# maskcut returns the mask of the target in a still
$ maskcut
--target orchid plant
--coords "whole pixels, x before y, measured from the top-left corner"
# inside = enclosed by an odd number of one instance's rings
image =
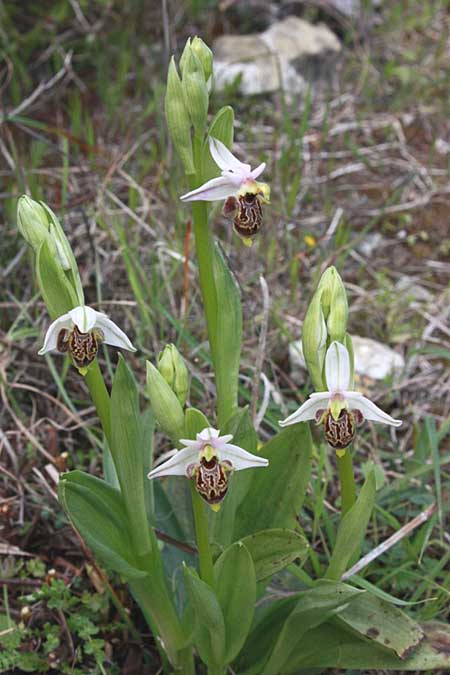
[[[262,445],[238,390],[243,323],[240,289],[214,237],[208,202],[225,200],[224,212],[245,244],[252,243],[263,223],[263,206],[269,202],[269,186],[256,180],[267,167],[240,161],[233,152],[234,112],[225,106],[208,122],[209,97],[213,67],[211,50],[198,37],[188,41],[179,63],[170,62],[165,107],[170,137],[184,167],[190,190],[179,199],[191,203],[197,262],[216,388],[216,409],[209,412],[215,422],[191,405],[187,364],[174,344],[165,346],[155,364],[148,361],[144,402],[134,374],[121,353],[109,392],[98,359],[102,342],[130,353],[137,351],[125,333],[106,315],[86,305],[74,254],[57,217],[47,206],[24,196],[18,202],[19,229],[35,253],[36,277],[51,320],[40,354],[60,353],[69,357],[87,385],[104,431],[105,447],[102,479],[77,470],[60,475],[59,499],[73,526],[105,568],[126,580],[158,644],[164,671],[192,675],[201,661],[210,675],[229,673],[272,675],[333,668],[403,670],[446,668],[449,657],[433,651],[427,625],[419,625],[373,586],[341,582],[360,550],[376,499],[376,480],[371,470],[357,495],[353,466],[355,429],[365,419],[389,425],[395,430],[401,423],[354,389],[352,342],[347,330],[348,306],[344,284],[334,266],[324,271],[303,323],[303,350],[315,392],[280,424],[284,428]],[[312,420],[322,426],[341,485],[341,518],[330,538],[328,561],[319,564],[302,531],[303,505],[313,462],[314,447],[308,422]],[[151,449],[155,424],[175,448],[160,456]],[[265,589],[276,572],[280,583],[289,579],[289,593],[280,598]]]

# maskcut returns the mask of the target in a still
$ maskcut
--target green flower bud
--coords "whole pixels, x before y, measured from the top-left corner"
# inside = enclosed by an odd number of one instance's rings
[[[30,246],[36,251],[38,250],[40,245],[47,237],[49,233],[49,227],[47,215],[40,203],[33,200],[26,195],[22,195],[18,200],[17,211],[17,220],[19,231]]]
[[[197,135],[203,137],[206,131],[207,115],[209,103],[209,96],[203,68],[201,62],[190,46],[185,48],[186,54],[182,71],[182,87],[185,99],[185,103],[195,130]]]
[[[341,343],[345,344],[348,313],[348,306],[345,288],[341,278],[335,267],[329,267],[323,274],[306,314],[303,326],[302,337],[303,351],[306,363],[316,391],[326,390],[326,383],[323,376],[323,370],[326,348],[335,340]]]
[[[185,406],[189,391],[189,374],[184,360],[175,345],[169,343],[158,356],[158,370],[174,392],[180,402],[181,406]]]
[[[165,433],[177,444],[180,438],[184,436],[185,431],[184,416],[183,409],[177,397],[167,382],[155,366],[147,361],[147,390],[152,408],[157,421]]]
[[[321,302],[322,291],[319,286],[309,306],[303,323],[302,334],[302,343],[304,358],[310,374],[315,390],[320,391],[326,390],[326,385],[322,376],[327,344],[327,329]]]
[[[204,73],[205,80],[207,83],[212,74],[213,68],[213,54],[211,50],[202,39],[197,36],[192,39],[191,45],[192,50],[198,58],[202,66]]]
[[[331,342],[336,341],[344,343],[347,328],[348,310],[348,305],[346,291],[341,278],[335,267],[329,267],[323,275],[319,285],[322,289],[322,306],[327,326],[328,334]]]
[[[186,106],[182,83],[181,83],[173,56],[168,69],[167,87],[165,101],[165,110],[168,129],[175,148],[183,164],[185,170],[188,175],[195,173],[191,137],[191,123],[188,110]]]

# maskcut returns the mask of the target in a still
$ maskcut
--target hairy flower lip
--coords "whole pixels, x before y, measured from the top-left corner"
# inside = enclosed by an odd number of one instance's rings
[[[229,197],[242,195],[242,190],[261,194],[264,201],[268,201],[270,191],[268,185],[255,181],[265,169],[266,164],[262,163],[252,170],[250,165],[242,162],[232,154],[222,142],[213,137],[209,137],[209,146],[212,158],[221,170],[221,176],[211,179],[199,187],[181,196],[181,201],[209,201],[224,200]]]
[[[345,346],[334,340],[327,350],[325,361],[325,372],[328,391],[312,393],[306,401],[295,412],[279,423],[283,427],[303,421],[315,419],[316,414],[324,408],[331,411],[333,418],[337,420],[342,409],[355,410],[362,414],[365,419],[397,427],[401,425],[402,421],[393,418],[378,407],[369,399],[359,392],[349,390],[350,380],[350,359],[348,351]]]
[[[37,354],[43,355],[49,352],[58,352],[58,336],[62,330],[71,330],[75,325],[82,335],[95,330],[100,330],[103,335],[103,342],[129,351],[136,351],[136,349],[123,331],[105,314],[83,305],[75,308],[53,321],[47,330],[43,346]]]

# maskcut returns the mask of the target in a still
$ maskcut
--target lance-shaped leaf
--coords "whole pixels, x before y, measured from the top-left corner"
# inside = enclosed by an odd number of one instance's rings
[[[44,240],[38,249],[36,260],[36,274],[41,293],[51,318],[54,319],[64,314],[79,304],[77,298],[75,290],[71,285],[61,266],[56,260],[52,253],[49,241]]]
[[[401,660],[393,651],[376,645],[370,640],[359,635],[337,623],[327,622],[305,634],[304,640],[292,652],[289,664],[284,673],[297,673],[303,669],[317,668],[321,669],[351,669],[363,672],[378,670],[393,672],[397,670],[408,671],[448,672],[450,668],[450,629],[447,624],[436,622],[427,622],[420,625],[426,637]]]
[[[224,425],[228,418],[236,412],[238,399],[238,382],[242,335],[242,311],[239,286],[216,243],[214,251],[214,273],[217,297],[217,305],[215,361],[216,383],[218,399],[218,415],[219,427]]]
[[[145,474],[144,448],[137,386],[132,373],[122,356],[120,354],[111,393],[111,451],[116,469],[125,506],[129,521],[136,550],[141,556],[147,553],[151,548],[147,521],[144,484]]]
[[[362,635],[383,646],[394,650],[400,658],[404,658],[422,639],[424,634],[420,626],[400,609],[370,593],[366,592],[356,598],[349,607],[344,609],[339,616],[339,620]]]
[[[290,655],[296,646],[304,642],[304,637],[306,632],[326,621],[330,617],[340,611],[358,595],[364,592],[345,584],[322,583],[313,588],[301,593],[296,606],[285,622],[267,663],[263,671],[263,675],[277,675],[281,672],[285,672],[290,663]]]
[[[209,666],[222,666],[225,662],[225,626],[223,614],[217,598],[212,588],[198,577],[195,571],[185,567],[184,575],[188,596],[193,609],[195,623],[194,636],[194,642],[202,660]]]
[[[113,488],[103,481],[95,477],[80,471],[72,471],[61,476],[58,488],[60,502],[75,527],[96,557],[109,567],[127,578],[145,577],[146,573],[139,569],[136,561],[130,536],[130,528],[122,498],[119,491]]]
[[[225,652],[225,663],[231,662],[241,650],[251,626],[256,598],[256,582],[255,569],[251,555],[242,542],[236,542],[226,549],[217,560],[214,566],[216,592],[219,603],[222,610],[225,624],[226,645]]]
[[[203,429],[208,428],[211,426],[206,416],[199,410],[195,408],[188,408],[185,412],[185,423],[186,435],[188,439],[195,439],[198,433],[200,433]]]
[[[342,519],[339,525],[336,541],[331,558],[328,570],[325,575],[327,579],[333,579],[338,580],[346,570],[350,561],[359,550],[375,503],[376,483],[374,471],[372,470],[367,477],[363,487],[355,503]]]
[[[279,529],[270,529],[257,532],[242,539],[242,542],[250,553],[255,567],[255,572],[257,581],[267,578],[289,565],[295,560],[304,561],[308,554],[309,545],[305,537],[292,530],[277,528]]]
[[[289,427],[279,433],[266,444],[258,454],[269,459],[269,466],[254,475],[250,488],[245,498],[238,508],[235,526],[234,539],[240,539],[256,531],[274,528],[282,528],[295,529],[297,522],[297,517],[302,506],[311,470],[311,435],[307,424],[300,423]]]

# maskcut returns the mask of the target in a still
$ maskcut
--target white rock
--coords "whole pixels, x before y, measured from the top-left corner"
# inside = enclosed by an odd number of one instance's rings
[[[376,232],[367,235],[359,244],[356,249],[366,257],[370,257],[375,250],[381,247],[385,239],[380,233]]]
[[[417,283],[412,279],[406,275],[402,275],[397,282],[395,286],[396,291],[410,299],[419,301],[428,302],[433,299],[433,294],[425,288]]]
[[[352,335],[352,339],[355,358],[355,373],[376,380],[382,380],[389,375],[398,373],[404,368],[405,364],[403,356],[389,347],[373,339]],[[299,381],[303,382],[305,378],[301,371],[306,369],[306,364],[304,359],[301,340],[289,344],[289,357],[291,368],[291,375],[295,381]]]
[[[313,25],[297,17],[290,16],[281,21],[275,23],[263,33],[243,36],[229,35],[222,36],[215,41],[213,48],[215,59],[214,79],[216,88],[221,89],[232,83],[241,75],[240,92],[246,95],[250,95],[274,92],[282,87],[287,93],[296,94],[303,92],[307,86],[306,80],[296,69],[294,62],[303,57],[320,57],[333,53],[337,54],[341,49],[341,43],[333,32],[323,24]]]

